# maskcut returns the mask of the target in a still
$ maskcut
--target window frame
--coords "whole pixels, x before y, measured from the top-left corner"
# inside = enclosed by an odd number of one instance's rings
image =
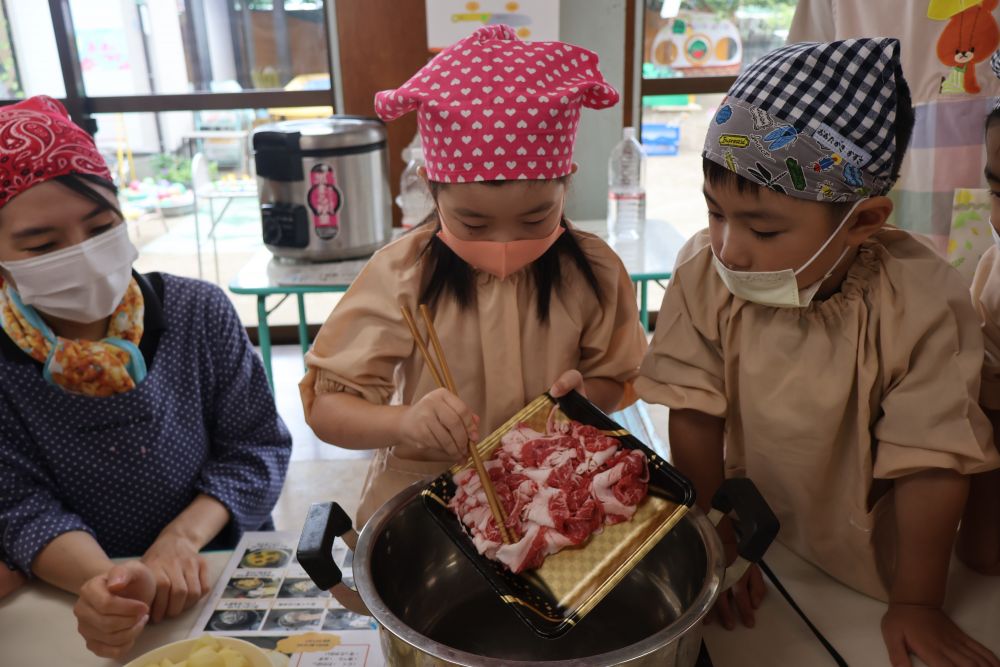
[[[256,108],[329,106],[337,110],[332,49],[336,43],[331,37],[331,0],[323,2],[324,29],[331,83],[329,88],[322,90],[289,91],[279,90],[254,90],[220,93],[208,91],[176,94],[158,94],[111,96],[90,96],[86,94],[79,57],[75,47],[76,37],[68,0],[47,0],[66,93],[66,97],[60,99],[75,122],[93,134],[96,130],[96,121],[92,114],[111,113],[150,113]],[[0,105],[9,105],[21,101],[17,99],[2,99]]]

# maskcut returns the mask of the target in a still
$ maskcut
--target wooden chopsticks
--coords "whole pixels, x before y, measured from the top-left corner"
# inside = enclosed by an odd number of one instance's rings
[[[452,393],[457,396],[454,380],[447,362],[439,339],[435,330],[430,312],[427,306],[422,304],[419,309],[428,332],[428,336],[441,367],[440,372],[434,362],[426,343],[418,331],[415,319],[408,306],[401,306],[401,311],[419,350],[423,356],[427,366],[439,387],[446,388]],[[511,544],[512,540],[505,521],[505,515],[475,442],[470,441],[469,449],[473,463],[487,498],[492,514],[504,543]]]

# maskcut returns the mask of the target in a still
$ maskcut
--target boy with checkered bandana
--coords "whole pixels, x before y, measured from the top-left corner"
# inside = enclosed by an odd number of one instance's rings
[[[788,45],[763,57],[739,76],[711,123],[703,154],[709,227],[686,244],[664,300],[653,343],[636,386],[641,398],[670,407],[670,440],[676,466],[694,481],[700,503],[707,503],[725,476],[752,477],[782,522],[782,543],[846,585],[889,603],[882,632],[893,664],[908,664],[912,652],[931,665],[1000,665],[986,648],[963,633],[942,611],[948,566],[971,475],[1000,467],[987,420],[977,402],[984,343],[961,277],[929,248],[906,232],[884,226],[893,204],[886,196],[896,179],[914,123],[896,39],[855,39],[837,42]],[[755,568],[716,607],[723,623],[731,628],[736,614],[749,626],[764,589]],[[731,529],[722,529],[724,542],[733,543]]]

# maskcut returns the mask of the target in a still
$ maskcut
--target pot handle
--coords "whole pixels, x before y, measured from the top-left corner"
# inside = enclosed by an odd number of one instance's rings
[[[332,552],[334,539],[340,536],[352,551],[356,549],[358,534],[353,528],[351,519],[338,504],[331,502],[312,504],[309,509],[298,544],[296,555],[300,564],[318,588],[329,591],[334,598],[347,609],[360,615],[371,616],[370,612],[358,593],[343,583],[341,571],[334,561]]]
[[[760,561],[778,534],[780,523],[753,482],[747,478],[732,478],[724,481],[713,498],[712,508],[707,517],[716,527],[724,516],[731,516],[738,541],[737,548],[738,558],[727,568],[721,590],[728,590],[746,571],[752,563]]]

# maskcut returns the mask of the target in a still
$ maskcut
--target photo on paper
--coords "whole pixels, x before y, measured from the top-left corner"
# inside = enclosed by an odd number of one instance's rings
[[[291,559],[292,552],[289,548],[279,545],[264,544],[262,545],[252,545],[247,549],[242,558],[240,564],[241,568],[263,569],[270,568],[281,568],[286,566]]]
[[[319,629],[323,614],[323,609],[308,609],[299,608],[295,609],[272,609],[264,623],[262,630],[267,631],[273,630],[284,631],[302,631]]]
[[[307,578],[286,578],[282,584],[277,597],[281,598],[326,598],[330,597],[330,592],[319,589],[311,579]]]
[[[271,577],[233,577],[228,582],[222,594],[222,598],[237,599],[261,599],[272,598],[277,594],[279,589],[280,579]]]
[[[264,616],[264,612],[260,610],[243,609],[217,610],[210,617],[204,629],[208,631],[219,632],[226,632],[255,631],[259,628]]]
[[[323,622],[322,629],[332,631],[359,630],[372,630],[377,629],[377,625],[373,618],[357,614],[346,609],[341,608],[337,609],[329,609]]]

